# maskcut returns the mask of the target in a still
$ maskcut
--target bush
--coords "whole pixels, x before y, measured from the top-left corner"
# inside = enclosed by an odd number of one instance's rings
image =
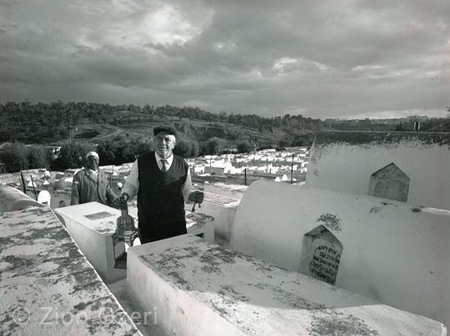
[[[153,141],[146,137],[142,137],[136,140],[131,141],[124,137],[120,137],[117,141],[104,141],[100,143],[97,147],[97,151],[99,155],[101,165],[110,165],[108,164],[120,165],[124,163],[132,162],[140,155],[146,152],[153,150]]]
[[[240,153],[247,153],[251,152],[252,148],[252,147],[249,141],[242,141],[237,144],[237,152]]]
[[[202,152],[207,155],[221,155],[226,147],[226,142],[224,139],[216,137],[211,137],[213,138],[208,139],[205,144]]]
[[[50,164],[51,160],[51,155],[50,151],[43,146],[26,146],[25,144],[18,142],[14,142],[5,148],[0,154],[0,161],[4,162],[5,171],[11,173],[26,169],[43,168],[48,168]]]
[[[179,136],[177,140],[177,143],[173,151],[174,153],[175,154],[180,156],[184,158],[194,157],[198,156],[199,152],[199,147],[197,142],[187,137],[183,137]]]
[[[88,152],[93,150],[92,146],[86,143],[78,142],[72,142],[74,143],[63,145],[61,148],[59,156],[51,164],[51,170],[58,171],[63,171],[70,168],[79,168],[83,166],[85,161],[85,156]]]
[[[18,142],[14,142],[8,146],[2,151],[0,155],[0,159],[4,164],[6,172],[10,173],[17,172],[24,169],[28,169],[27,148],[23,143]]]
[[[51,151],[42,146],[31,146],[27,148],[27,153],[28,169],[39,168],[49,168],[52,159],[51,156]]]
[[[143,137],[134,141],[133,140],[134,152],[135,156],[137,157],[149,151],[155,150],[154,149],[154,145],[152,140],[146,137]]]

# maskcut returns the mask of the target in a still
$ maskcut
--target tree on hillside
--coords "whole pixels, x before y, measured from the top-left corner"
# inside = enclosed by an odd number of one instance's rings
[[[135,154],[136,150],[135,145],[130,141],[126,141],[122,140],[122,141],[116,143],[116,148],[115,153],[116,159],[114,163],[114,164],[119,165],[125,163],[132,162],[135,160],[136,156]]]
[[[175,154],[180,156],[184,158],[194,157],[198,156],[199,152],[199,147],[197,141],[191,139],[185,136],[179,136],[177,140],[177,143],[173,151]]]
[[[252,149],[251,143],[249,141],[245,140],[246,141],[242,141],[237,144],[237,152],[240,153],[249,153]]]
[[[27,150],[26,146],[22,143],[18,142],[14,142],[6,147],[0,154],[0,159],[4,164],[6,172],[11,173],[17,172],[24,169],[28,169]]]
[[[50,150],[42,146],[31,146],[27,148],[27,153],[28,169],[39,168],[49,168],[52,160],[52,155]]]
[[[203,150],[202,149],[203,154],[210,155],[221,155],[226,147],[226,142],[224,139],[216,137],[211,137],[213,138],[208,139],[205,144]]]
[[[141,137],[141,138],[134,140],[132,143],[134,150],[135,157],[137,157],[149,151],[152,151],[154,148],[153,140],[147,137]]]
[[[281,150],[286,147],[289,147],[290,145],[290,143],[288,138],[283,138],[285,139],[281,139],[278,144],[277,150]]]
[[[99,143],[96,149],[97,153],[99,154],[100,160],[100,164],[102,165],[115,164],[116,162],[116,157],[117,147],[115,143],[111,141],[107,140],[109,141],[103,141]]]
[[[94,150],[92,146],[86,143],[78,142],[73,142],[73,143],[62,146],[60,152],[59,156],[50,164],[51,170],[58,171],[63,171],[70,168],[81,168],[84,164],[85,160],[85,156],[89,151]]]
[[[313,145],[312,144],[314,140],[315,134],[313,133],[306,133],[308,134],[299,135],[295,137],[291,144],[291,146],[305,146],[309,147]]]
[[[116,165],[120,165],[124,163],[132,162],[140,155],[153,149],[153,141],[146,137],[142,137],[131,141],[125,136],[119,136],[114,139],[114,141],[108,140],[103,141],[98,144],[97,149],[100,159],[100,164],[105,165],[113,164]]]

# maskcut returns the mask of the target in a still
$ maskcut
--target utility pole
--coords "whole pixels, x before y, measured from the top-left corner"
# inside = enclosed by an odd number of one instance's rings
[[[294,155],[296,154],[292,154],[291,170],[291,184],[293,184],[293,171],[294,159]]]

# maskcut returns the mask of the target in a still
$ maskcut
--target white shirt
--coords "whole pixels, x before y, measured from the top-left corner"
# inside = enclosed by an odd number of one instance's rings
[[[98,176],[98,172],[99,171],[95,170],[88,168],[88,170],[89,174],[93,176],[95,180],[96,179],[97,179]]]
[[[139,188],[139,179],[138,164],[136,159],[133,164],[130,172],[128,176],[122,189],[122,193],[127,193],[129,196],[129,200],[136,196]],[[183,197],[185,202],[189,202],[188,201],[189,194],[195,190],[192,185],[192,181],[189,168],[188,170],[186,180],[182,187],[182,191]],[[169,170],[173,162],[173,157],[174,159],[173,153],[171,156],[165,159],[167,161],[166,166],[166,170]],[[161,157],[155,152],[155,158],[158,166],[161,171],[162,168]]]

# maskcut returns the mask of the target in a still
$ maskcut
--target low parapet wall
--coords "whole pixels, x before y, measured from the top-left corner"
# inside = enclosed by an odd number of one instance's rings
[[[25,194],[19,190],[15,188],[7,186],[0,186],[0,212],[22,210],[30,207],[43,206],[42,205]]]
[[[0,212],[0,335],[16,335],[141,335],[134,324],[102,281],[97,273],[84,257],[59,221],[48,207],[28,207],[24,210]]]

